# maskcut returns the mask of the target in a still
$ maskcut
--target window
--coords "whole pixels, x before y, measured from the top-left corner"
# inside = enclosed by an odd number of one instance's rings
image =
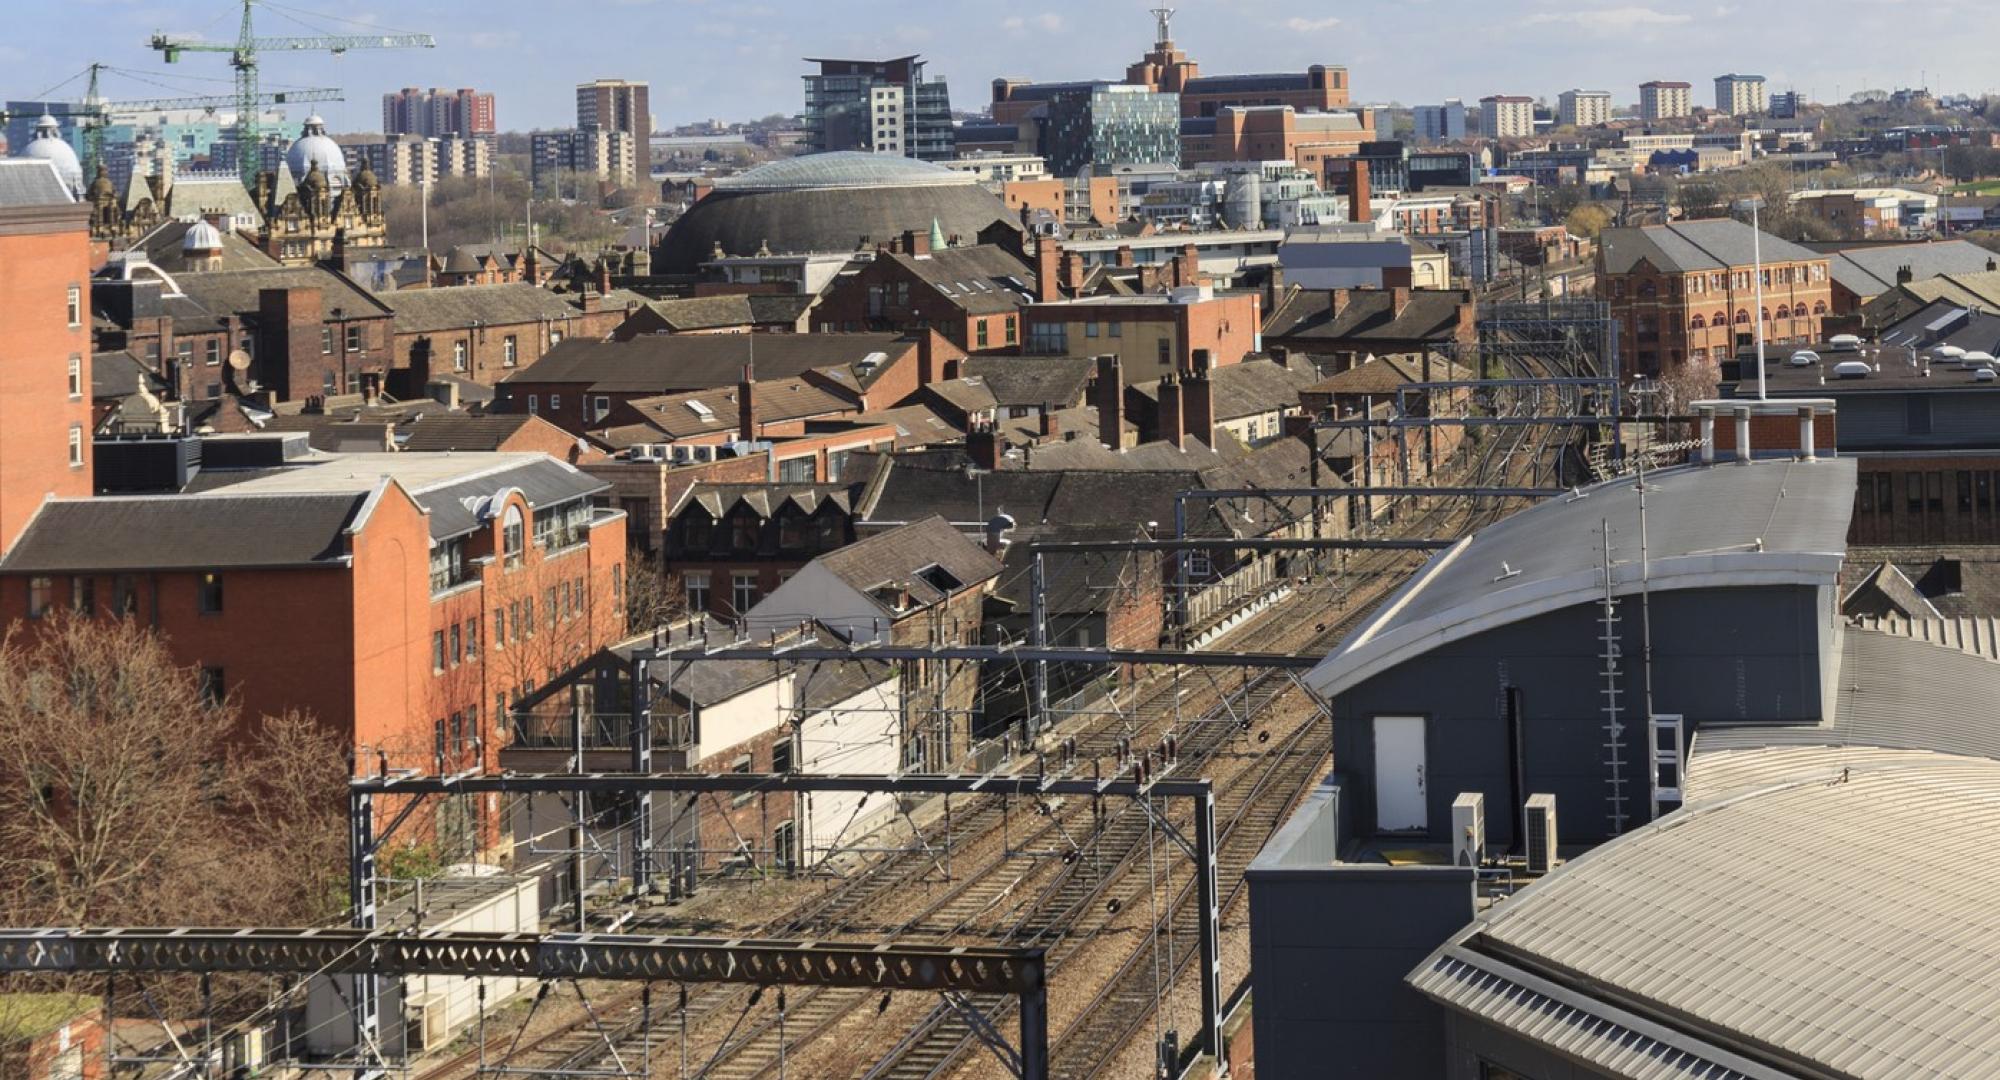
[[[1094,339],[1099,337],[1099,324],[1095,321],[1086,321],[1084,324],[1084,336],[1089,339]]]
[[[84,463],[84,447],[82,426],[78,424],[72,424],[69,429],[68,438],[68,449],[69,465],[73,468],[81,468]]]
[[[525,528],[522,514],[518,505],[509,505],[503,518],[503,550],[505,566],[509,569],[518,568],[522,563],[525,544]]]
[[[812,483],[815,478],[815,459],[811,456],[802,456],[782,460],[779,464],[779,481],[783,483]]]
[[[322,326],[321,341],[322,355],[331,355],[333,351],[333,332],[332,328]]]
[[[538,412],[538,402],[537,395],[531,394],[527,398],[527,410],[530,415],[536,415]]]
[[[345,327],[345,345],[346,351],[352,353],[361,352],[363,348],[363,326],[351,324]]]
[[[53,579],[46,576],[36,576],[29,579],[29,593],[28,616],[32,618],[41,618],[52,606]]]
[[[206,365],[211,366],[219,365],[221,361],[221,341],[217,339],[211,339],[206,342],[204,359]]]
[[[193,342],[184,340],[176,343],[176,355],[177,361],[184,365],[191,363],[193,354]]]
[[[549,396],[549,407],[552,413],[559,412],[561,408],[561,396],[554,393]]]
[[[494,612],[494,627],[495,649],[503,649],[506,644],[506,609],[497,607]]]
[[[82,361],[79,354],[71,354],[68,359],[67,366],[67,389],[70,399],[79,399],[82,394]]]
[[[730,771],[736,774],[749,774],[752,770],[752,755],[744,754],[737,757],[732,763]],[[755,793],[745,792],[734,795],[732,805],[741,806],[755,799]]]
[[[138,610],[136,578],[129,574],[115,575],[113,582],[113,600],[115,613],[121,616],[134,615]]]
[[[443,630],[434,631],[433,640],[433,668],[434,674],[441,673],[446,669],[446,638]]]
[[[82,294],[80,286],[71,285],[67,287],[66,300],[67,325],[72,328],[80,327],[82,323]]]
[[[218,614],[222,612],[224,599],[223,582],[220,573],[211,571],[203,574],[199,582],[199,611],[203,614]]]
[[[547,611],[549,627],[554,628],[558,621],[560,612],[557,603],[557,595],[555,586],[549,586],[545,589],[544,600],[544,605]]]
[[[430,586],[433,594],[440,593],[465,582],[464,539],[453,539],[437,545],[430,552]]]
[[[773,864],[788,873],[795,869],[797,862],[797,836],[795,822],[788,821],[778,824],[773,833]]]
[[[1060,323],[1039,323],[1028,328],[1029,341],[1028,346],[1031,353],[1050,355],[1061,355],[1067,351],[1066,327]]]
[[[462,633],[459,625],[455,622],[448,628],[450,665],[455,667],[463,661]]]
[[[549,341],[551,346],[561,343],[563,339],[563,332],[552,328],[549,333]]]
[[[1004,336],[1005,344],[1010,345],[1016,344],[1017,338],[1017,324],[1015,316],[1007,316],[1004,321]]]
[[[609,414],[611,408],[608,396],[595,396],[593,403],[593,419],[601,419]]]
[[[789,738],[781,738],[772,744],[771,753],[771,772],[776,773],[787,773],[793,770],[793,748]]]
[[[1922,474],[1918,472],[1909,472],[1905,474],[1905,490],[1907,511],[1911,514],[1921,514],[1923,507],[1923,493]]]
[[[453,342],[453,371],[467,371],[467,343],[462,340]]]
[[[615,562],[611,568],[611,589],[613,602],[620,602],[623,598],[623,565]]]
[[[226,681],[223,667],[202,667],[198,679],[198,691],[205,702],[211,705],[221,706],[226,697]]]
[[[1122,338],[1122,323],[1117,321],[1108,321],[1106,324],[1106,333],[1109,338],[1117,339]]]
[[[1926,510],[1930,512],[1942,512],[1944,507],[1943,488],[1943,473],[1939,471],[1932,471],[1924,474],[1926,487]]]
[[[1157,342],[1157,360],[1159,365],[1164,368],[1171,365],[1170,342],[1166,339],[1162,339]]]
[[[1956,486],[1957,508],[1960,513],[1970,513],[1973,508],[1973,495],[1972,472],[1961,470],[1956,472]]]
[[[91,614],[95,607],[94,591],[95,579],[89,576],[76,576],[71,578],[71,608],[81,614]]]
[[[985,348],[989,346],[989,328],[986,320],[982,319],[975,322],[975,342],[977,348]]]
[[[755,605],[758,598],[757,591],[757,574],[753,572],[739,572],[732,573],[732,601],[735,611],[740,614],[749,610]]]
[[[517,335],[508,334],[503,339],[503,366],[512,367],[517,364],[518,356],[518,350]]]
[[[562,618],[567,619],[573,616],[575,608],[574,599],[570,582],[566,581],[560,583],[559,590]]]
[[[683,577],[688,611],[696,614],[706,611],[709,605],[710,583],[710,574],[706,571],[685,571]]]

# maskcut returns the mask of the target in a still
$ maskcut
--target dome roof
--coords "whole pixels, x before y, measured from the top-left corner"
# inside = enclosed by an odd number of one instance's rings
[[[314,114],[305,121],[301,135],[290,147],[286,156],[286,162],[293,176],[304,178],[313,164],[317,164],[331,189],[337,191],[345,187],[349,179],[344,150],[327,135],[324,119]]]
[[[52,115],[45,114],[36,122],[32,138],[20,153],[23,158],[51,161],[60,178],[73,195],[80,195],[84,189],[84,180],[80,162],[74,149],[62,138],[59,123]]]
[[[996,222],[1018,229],[1018,216],[980,185],[975,176],[913,159],[855,152],[833,152],[778,161],[717,182],[715,190],[691,206],[671,227],[654,254],[654,273],[694,274],[719,246],[725,254],[743,256],[755,254],[845,253],[887,242],[908,231],[927,236],[935,231],[967,241]]]
[[[902,156],[854,151],[836,151],[795,157],[768,163],[736,175],[718,179],[715,184],[716,191],[786,191],[868,187],[970,186],[978,183],[977,175]]]
[[[181,247],[184,253],[219,251],[224,247],[221,232],[207,221],[198,221],[191,225],[183,235]]]

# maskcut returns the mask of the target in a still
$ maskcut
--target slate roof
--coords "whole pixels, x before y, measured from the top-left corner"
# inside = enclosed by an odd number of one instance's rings
[[[558,295],[535,285],[520,282],[490,285],[447,286],[380,293],[379,300],[394,312],[394,329],[398,334],[427,333],[467,328],[477,323],[495,326],[562,320],[576,316],[579,310]]]
[[[129,248],[143,252],[150,262],[171,274],[177,275],[190,269],[182,245],[185,234],[195,223],[175,220],[163,222],[132,243]],[[252,243],[232,230],[218,230],[223,240],[220,270],[262,269],[280,266],[280,262],[259,249]]]
[[[714,483],[702,482],[691,486],[671,512],[677,514],[691,503],[698,503],[714,518],[720,520],[739,504],[746,505],[761,518],[769,518],[786,505],[792,505],[809,515],[829,504],[843,511],[851,511],[855,484],[808,484]]]
[[[1392,355],[1384,355],[1304,387],[1307,393],[1350,395],[1354,394],[1393,395],[1399,388],[1424,380],[1424,367],[1421,363]],[[1430,364],[1430,381],[1450,381],[1472,378],[1469,371],[1441,358],[1433,358]]]
[[[1094,426],[1079,433],[1077,438],[1042,444],[1023,450],[1023,468],[1031,470],[1087,470],[1113,472],[1197,473],[1229,462],[1244,454],[1242,445],[1225,432],[1217,432],[1213,448],[1197,437],[1188,436],[1180,448],[1167,441],[1150,442],[1114,451],[1098,441]]]
[[[794,378],[809,370],[841,369],[863,389],[873,380],[855,375],[850,369],[862,359],[880,353],[890,361],[914,347],[913,343],[889,332],[850,334],[782,334],[642,335],[627,341],[596,341],[571,337],[552,348],[536,362],[511,374],[503,383],[577,384],[596,392],[667,393],[736,385],[745,364],[754,360],[758,380]]]
[[[939,379],[925,385],[921,389],[961,412],[970,415],[995,407],[996,397],[980,376],[966,376],[958,379]]]
[[[1830,273],[1835,282],[1864,300],[1896,288],[1900,268],[1909,267],[1915,280],[1920,281],[1948,274],[1985,272],[1996,257],[1994,252],[1962,239],[1937,242],[1854,247],[1830,253]]]
[[[1299,392],[1319,381],[1317,371],[1302,359],[1290,359],[1283,363],[1270,359],[1252,358],[1239,363],[1212,369],[1209,374],[1215,419],[1219,422],[1238,419],[1300,406]],[[1138,396],[1157,403],[1159,380],[1153,380],[1131,386]]]
[[[755,318],[749,297],[734,294],[649,301],[645,306],[658,315],[673,330],[682,332],[752,325]]]
[[[974,245],[935,250],[923,256],[884,252],[876,257],[894,262],[944,295],[950,302],[972,316],[1012,313],[1033,302],[1036,277],[1031,269],[1014,256],[996,245]]]
[[[0,208],[72,204],[77,202],[51,162],[44,159],[0,159]]]
[[[175,177],[167,196],[173,215],[181,219],[215,214],[261,219],[262,215],[251,192],[233,172],[228,176]],[[285,186],[290,180],[289,170],[280,168],[281,183],[276,192],[280,202],[293,189]],[[146,186],[141,182],[132,186],[142,189]]]
[[[0,572],[37,574],[116,571],[300,567],[337,564],[344,556],[343,536],[369,497],[365,491],[328,493],[102,497],[44,502],[0,565]]]
[[[962,589],[977,587],[1001,574],[1002,563],[944,518],[933,514],[911,523],[870,536],[813,560],[856,591],[866,594],[888,584],[908,592],[918,607],[939,603]],[[930,567],[940,567],[960,583],[960,588],[944,593],[921,575]],[[902,614],[878,604],[888,614]]]
[[[317,267],[286,267],[182,273],[175,276],[186,297],[217,317],[232,312],[255,319],[259,310],[259,292],[264,289],[313,288],[321,290],[322,318],[332,321],[334,308],[340,308],[345,319],[391,316],[392,312],[377,295],[369,292],[342,275]]]
[[[1347,304],[1336,315],[1332,311],[1332,297],[1329,291],[1294,288],[1267,316],[1262,330],[1266,339],[1280,339],[1308,349],[1315,344],[1351,343],[1355,347],[1366,347],[1369,343],[1444,342],[1453,340],[1457,332],[1459,304],[1470,302],[1467,294],[1457,291],[1413,290],[1402,314],[1394,313],[1394,292],[1383,290],[1350,290]]]
[[[696,391],[635,399],[626,403],[643,416],[645,425],[667,439],[655,438],[649,441],[663,441],[737,430],[739,406],[735,384]],[[753,384],[753,398],[760,424],[840,414],[855,409],[851,402],[801,379],[760,380]]]
[[[982,379],[999,405],[1039,406],[1046,403],[1064,408],[1082,401],[1087,385],[1095,375],[1095,361],[1088,357],[1058,356],[998,356],[974,355],[965,360],[963,369],[966,375]]]
[[[398,429],[400,447],[405,452],[499,451],[507,440],[532,423],[548,423],[533,416],[522,414],[465,415],[446,412],[432,412],[423,414]]]
[[[898,450],[958,441],[966,433],[954,423],[941,415],[929,405],[919,403],[868,412],[852,418],[857,423],[893,425],[897,432],[895,446]]]
[[[127,350],[95,352],[91,359],[92,396],[97,399],[122,398],[137,392],[141,384],[157,392],[165,389],[165,383],[150,371],[140,359]]]
[[[1659,270],[1671,272],[1721,269],[1753,266],[1753,231],[1747,223],[1725,218],[1678,222],[1655,226],[1612,228],[1602,231],[1599,242],[1606,273],[1627,274],[1643,259]],[[1765,263],[1822,261],[1828,257],[1765,232],[1758,243]]]

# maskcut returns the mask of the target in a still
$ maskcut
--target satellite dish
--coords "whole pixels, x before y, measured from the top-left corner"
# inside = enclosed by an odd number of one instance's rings
[[[231,368],[239,372],[249,370],[253,361],[249,354],[241,349],[235,349],[228,355],[228,363]]]

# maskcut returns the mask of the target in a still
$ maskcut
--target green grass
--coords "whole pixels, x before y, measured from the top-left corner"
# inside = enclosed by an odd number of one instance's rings
[[[1957,185],[1949,190],[1954,194],[1989,195],[2000,195],[2000,180],[1989,180]]]

